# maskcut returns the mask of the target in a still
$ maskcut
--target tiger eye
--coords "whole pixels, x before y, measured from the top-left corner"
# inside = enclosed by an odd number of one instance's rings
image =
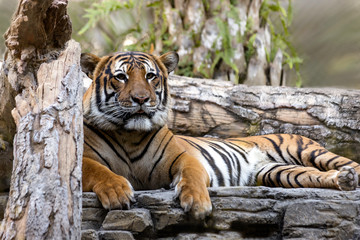
[[[153,80],[156,76],[154,73],[150,72],[146,74],[146,79],[149,80]]]
[[[116,80],[120,81],[124,81],[124,83],[127,79],[126,75],[122,73],[117,74],[116,76],[114,76]]]

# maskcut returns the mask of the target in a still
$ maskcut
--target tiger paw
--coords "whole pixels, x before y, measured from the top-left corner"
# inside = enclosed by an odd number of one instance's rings
[[[135,201],[133,189],[130,183],[123,177],[115,174],[112,176],[107,176],[106,179],[100,181],[94,185],[93,190],[97,195],[104,208],[109,210],[114,209],[130,209],[130,203]]]
[[[203,219],[211,213],[212,207],[210,197],[207,189],[205,184],[197,184],[193,183],[187,184],[185,180],[181,180],[175,187],[175,196],[179,196],[180,202],[181,207],[183,208],[185,212],[189,212],[193,215],[195,219]]]
[[[358,185],[358,180],[359,182],[358,175],[353,167],[345,166],[340,169],[338,174],[337,175],[337,183],[339,187],[340,190],[348,191],[355,190]]]

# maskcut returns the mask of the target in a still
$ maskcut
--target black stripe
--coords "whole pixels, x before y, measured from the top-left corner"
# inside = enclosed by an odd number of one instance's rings
[[[321,168],[321,170],[325,170],[321,164],[321,160],[318,167],[315,161],[316,159],[317,158],[322,155],[326,153],[328,153],[328,151],[326,150],[317,149],[319,150],[315,150],[310,154],[310,158],[309,160],[312,165],[318,168]],[[314,154],[318,153],[317,154],[317,155]]]
[[[284,140],[282,136],[283,135],[278,134],[274,135],[277,136],[280,142],[279,146],[281,146],[283,144]]]
[[[152,176],[152,174],[155,168],[159,162],[163,159],[163,155],[165,151],[168,146],[169,142],[170,143],[174,136],[172,135],[164,147],[162,152],[158,159],[153,166],[153,168],[152,168],[148,177],[148,181],[150,181]]]
[[[273,146],[273,147],[278,154],[282,160],[288,163],[287,160],[288,159],[285,159],[280,148],[280,145],[279,145],[272,139],[268,137],[262,137],[264,138],[271,142]],[[276,136],[278,136],[277,134]],[[280,143],[281,145],[281,142]]]
[[[234,149],[234,151],[239,151],[234,148],[239,148],[241,151],[242,152],[247,152],[245,149],[240,146],[228,141],[226,141],[226,143],[230,145],[229,148],[230,146],[233,150]],[[221,140],[221,142],[225,142],[224,140]]]
[[[303,140],[301,136],[298,136],[298,139],[296,140],[297,146],[298,147],[297,150],[298,159],[303,163],[302,159],[301,154],[303,150]]]
[[[266,153],[266,154],[270,161],[271,160],[273,162],[278,162],[273,156],[268,153]]]
[[[155,152],[154,153],[152,158],[154,159],[159,150],[162,145],[163,142],[170,131],[166,132],[158,145],[158,146]]]
[[[265,186],[266,184],[265,178],[266,178],[268,174],[268,179],[270,183],[269,184],[268,186],[275,186],[274,182],[272,180],[270,175],[276,168],[284,166],[283,164],[277,164],[267,171],[266,172],[263,176],[262,181]]]
[[[234,186],[234,185],[231,180],[233,175],[232,170],[232,164],[231,164],[229,159],[227,155],[226,157],[226,154],[222,153],[221,150],[226,153],[228,152],[225,150],[220,146],[218,144],[203,140],[204,139],[198,139],[201,140],[208,144],[210,148],[212,148],[216,153],[220,155],[221,159],[222,158],[228,169],[229,178],[230,186]],[[231,156],[230,157],[231,159]]]
[[[302,162],[301,162],[292,155],[289,150],[289,145],[287,148],[287,152],[291,159],[293,160],[294,164],[296,164],[302,166],[303,166]]]
[[[285,169],[283,169],[277,172],[276,176],[276,180],[279,186],[284,187],[284,186],[281,180],[281,176],[282,172],[298,167],[296,166],[293,166],[289,167]],[[291,184],[288,180],[288,182],[291,187]]]
[[[143,157],[148,150],[149,147],[153,141],[153,140],[160,131],[160,130],[164,128],[159,128],[152,136],[148,142],[147,143],[147,144],[143,150],[139,155],[135,157],[130,159],[131,162],[133,163],[143,158]],[[168,132],[165,134],[166,135]]]
[[[106,76],[103,78],[103,90],[105,98],[107,99],[108,94],[107,91],[107,80],[108,80]],[[105,100],[105,105],[107,102],[107,100]]]
[[[336,169],[338,169],[342,167],[350,164],[354,162],[351,160],[349,160],[349,161],[345,163],[340,165],[336,165]]]
[[[172,168],[174,164],[186,151],[184,151],[178,155],[172,162],[169,169],[169,177],[172,183],[173,179],[173,176],[171,172]]]
[[[110,165],[107,160],[103,157],[102,156],[98,151],[95,151],[97,150],[93,148],[90,144],[85,141],[87,140],[84,140],[84,142],[87,146],[91,148],[91,150],[97,154],[100,159],[101,157],[101,159],[112,172],[112,169]]]
[[[307,172],[305,171],[298,173],[294,178],[295,183],[302,188],[304,188],[304,186],[297,180],[299,176]]]
[[[240,185],[241,175],[241,165],[239,161],[237,162],[236,163],[236,167],[238,172],[237,179],[236,178],[237,185]],[[246,183],[249,184],[249,182]]]
[[[100,83],[100,77],[97,77],[95,81],[96,85],[95,83],[95,89],[96,103],[97,107],[100,112],[102,112],[101,105],[101,101],[100,86],[101,88]]]
[[[151,131],[147,132],[145,132],[145,133],[142,137],[138,142],[134,142],[133,145],[136,146],[140,145],[151,133],[156,134],[156,132],[154,133]]]
[[[251,143],[255,145],[255,146],[260,148],[258,143],[254,142],[255,141],[250,141]]]
[[[254,144],[254,142],[251,142],[239,139],[235,138],[229,138],[225,140],[230,141],[237,142],[241,142],[251,145],[249,144]]]
[[[168,91],[167,82],[167,78],[162,76],[161,75],[161,80],[163,83],[164,91],[163,89],[164,93],[163,105],[166,106],[168,102]]]
[[[336,159],[340,157],[341,156],[336,156],[330,159],[326,162],[326,168],[329,169],[329,164]]]
[[[226,145],[234,151],[240,154],[243,158],[246,163],[250,163],[249,162],[246,155],[245,154],[247,151],[241,147],[231,142],[220,139],[217,139],[215,140],[223,143]],[[241,150],[238,150],[239,148]],[[237,147],[238,149],[236,149]]]
[[[128,163],[121,155],[116,149],[114,146],[103,133],[98,130],[99,129],[94,128],[90,125],[84,122],[84,125],[92,131],[97,135],[99,136],[99,138],[103,140],[112,150],[121,161],[122,161],[130,168],[129,164]],[[113,141],[117,143],[117,144],[122,150],[126,155],[127,153],[119,143],[113,140]]]
[[[111,68],[112,60],[108,63],[107,62],[105,73],[107,75],[111,78],[112,76]]]
[[[287,180],[288,184],[292,187],[290,188],[294,188],[295,187],[291,184],[290,179],[291,172],[287,174]]]
[[[211,156],[204,148],[192,141],[191,140],[180,137],[179,137],[198,150],[199,150],[203,157],[206,159],[213,170],[218,179],[219,183],[220,186],[224,186],[224,179],[222,174],[220,170],[216,165],[213,158]]]

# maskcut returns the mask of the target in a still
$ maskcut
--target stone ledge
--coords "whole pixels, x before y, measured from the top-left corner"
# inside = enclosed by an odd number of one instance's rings
[[[204,221],[196,221],[183,212],[177,200],[173,200],[173,191],[163,190],[135,192],[137,201],[132,207],[132,211],[122,210],[110,211],[105,218],[98,218],[97,228],[87,229],[87,221],[93,221],[94,217],[83,215],[83,239],[114,239],[118,230],[120,239],[131,236],[137,239],[153,238],[180,239],[251,239],[255,238],[260,239],[358,239],[360,235],[360,189],[352,192],[343,192],[335,190],[321,189],[292,189],[257,187],[233,187],[231,188],[209,188],[214,210],[212,214]],[[104,212],[94,193],[83,193],[84,214],[87,209],[94,208]],[[97,235],[92,238],[84,236],[93,230]],[[133,216],[137,212],[143,217],[141,222],[138,217]],[[125,220],[118,220],[120,215]],[[109,228],[108,224],[116,221]],[[112,236],[112,238],[106,238],[106,236]]]
[[[181,209],[178,200],[173,200],[174,191],[168,190],[142,191],[135,193],[136,201],[131,210],[121,210],[105,211],[94,193],[83,193],[83,208],[82,239],[96,240],[101,239],[146,239],[150,238],[177,239],[307,239],[360,239],[360,189],[351,192],[323,189],[292,189],[257,187],[234,187],[230,188],[209,188],[213,206],[213,214],[203,221],[195,221]],[[0,212],[5,207],[6,195],[0,195]]]

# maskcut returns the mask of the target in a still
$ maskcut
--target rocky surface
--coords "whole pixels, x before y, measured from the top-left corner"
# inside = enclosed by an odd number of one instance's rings
[[[209,188],[214,210],[212,215],[202,221],[197,221],[183,211],[180,206],[178,200],[173,200],[174,191],[162,190],[136,192],[136,201],[131,210],[116,210],[108,211],[102,208],[94,193],[83,193],[83,208],[82,239],[94,240],[103,239],[151,239],[155,238],[168,239],[292,239],[360,239],[360,190],[346,192],[324,189],[290,189],[259,187],[233,187],[231,188]],[[6,195],[0,195],[0,214],[6,201]]]
[[[343,192],[335,190],[321,189],[290,189],[259,187],[236,187],[232,188],[209,188],[214,210],[212,215],[203,221],[195,221],[181,209],[177,200],[173,200],[173,191],[158,190],[154,191],[136,192],[137,201],[130,210],[114,210],[107,213],[100,205],[93,193],[84,193],[83,198],[84,213],[83,218],[83,239],[145,239],[149,238],[180,239],[285,239],[360,239],[360,190],[349,192]],[[99,217],[86,214],[91,208]]]

